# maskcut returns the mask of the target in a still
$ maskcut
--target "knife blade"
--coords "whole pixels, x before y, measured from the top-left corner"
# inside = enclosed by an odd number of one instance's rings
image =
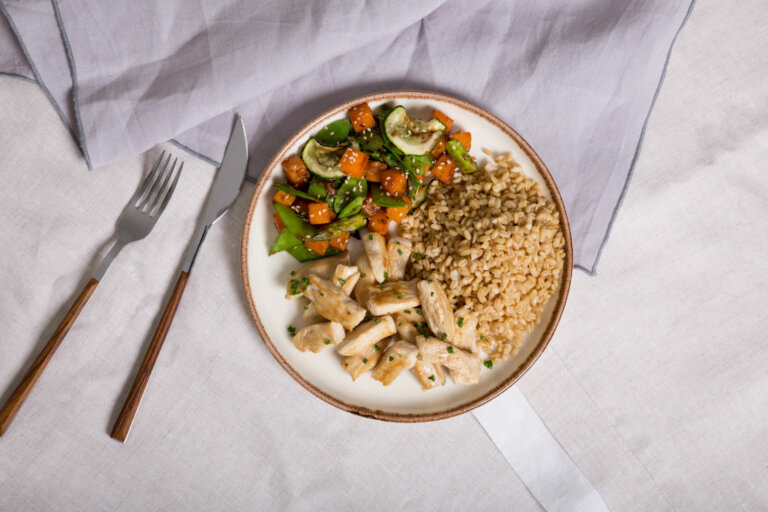
[[[245,177],[248,157],[247,138],[242,119],[239,115],[227,145],[221,165],[217,172],[213,185],[202,211],[190,246],[185,254],[182,265],[182,271],[190,273],[200,248],[209,230],[214,223],[223,216],[237,197]]]

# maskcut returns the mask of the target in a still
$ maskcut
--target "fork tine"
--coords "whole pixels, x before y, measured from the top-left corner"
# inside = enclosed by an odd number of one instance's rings
[[[159,173],[148,192],[140,202],[138,209],[146,212],[147,205],[150,205],[153,199],[156,195],[160,184],[165,174],[172,155],[169,152],[168,156]]]
[[[136,207],[140,198],[147,189],[152,181],[163,158],[165,154],[165,150],[163,150],[160,156],[155,163],[151,171],[144,179],[129,202],[133,204],[135,208]]]
[[[158,206],[162,201],[165,194],[167,190],[167,187],[173,176],[178,162],[178,158],[174,158],[174,161],[170,168],[169,172],[165,174],[165,177],[156,194],[152,200],[152,203],[148,206],[146,211],[150,216],[154,216],[154,212],[155,212]]]
[[[165,197],[163,198],[162,202],[155,212],[150,216],[155,216],[159,217],[163,212],[169,202],[171,197],[173,194],[181,174],[183,167],[184,163],[183,160],[180,166],[173,181],[170,186],[165,193]]]

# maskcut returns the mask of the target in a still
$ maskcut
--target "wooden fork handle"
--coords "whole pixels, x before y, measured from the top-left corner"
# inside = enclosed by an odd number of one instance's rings
[[[0,411],[0,436],[5,432],[37,381],[51,360],[54,354],[66,335],[74,324],[77,318],[99,283],[97,279],[91,278],[51,337]]]
[[[124,442],[129,431],[153,369],[158,357],[160,350],[168,332],[178,306],[189,276],[188,272],[182,271],[177,281],[152,339],[120,413],[117,419],[110,436],[119,441]]]

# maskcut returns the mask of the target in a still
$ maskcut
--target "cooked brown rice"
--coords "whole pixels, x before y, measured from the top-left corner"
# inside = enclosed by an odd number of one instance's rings
[[[488,162],[480,171],[467,175],[457,173],[450,187],[438,182],[433,184],[425,204],[412,215],[405,218],[400,225],[401,234],[413,241],[416,258],[411,260],[408,270],[409,278],[435,279],[443,285],[455,310],[461,307],[471,308],[478,317],[479,346],[494,360],[503,360],[515,354],[519,349],[523,334],[532,331],[539,322],[544,306],[559,286],[564,260],[564,238],[559,226],[559,215],[553,203],[542,194],[540,184],[514,169],[517,165],[510,154],[503,154]]]

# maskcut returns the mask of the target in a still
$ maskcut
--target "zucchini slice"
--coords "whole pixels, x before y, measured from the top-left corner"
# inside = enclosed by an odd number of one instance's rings
[[[385,118],[384,125],[386,137],[399,149],[406,155],[423,155],[431,152],[445,132],[446,126],[436,118],[426,121],[408,118],[405,108],[399,105]]]
[[[312,174],[326,180],[345,177],[345,174],[339,169],[338,164],[346,148],[340,147],[323,146],[312,137],[305,145],[302,151],[301,157],[304,163]]]
[[[427,184],[420,187],[416,193],[416,197],[414,198],[412,207],[409,212],[409,214],[412,213],[420,207],[426,200],[431,187],[435,182],[437,180],[432,180]]]

